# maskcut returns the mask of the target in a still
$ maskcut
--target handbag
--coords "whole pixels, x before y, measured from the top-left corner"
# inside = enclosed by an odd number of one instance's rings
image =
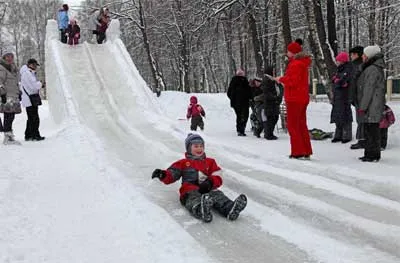
[[[33,106],[38,106],[42,105],[42,102],[39,94],[28,94],[24,87],[23,88],[23,89],[26,94],[29,98],[32,105]]]

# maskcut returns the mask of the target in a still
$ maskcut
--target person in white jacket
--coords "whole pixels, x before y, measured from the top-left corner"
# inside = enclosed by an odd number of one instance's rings
[[[34,59],[29,59],[26,65],[23,65],[20,70],[20,74],[21,78],[20,87],[22,94],[21,102],[22,106],[26,108],[27,117],[27,121],[25,133],[25,141],[40,141],[46,138],[41,136],[39,130],[40,120],[38,112],[38,107],[41,103],[38,105],[33,105],[32,102],[33,100],[28,95],[39,94],[40,90],[44,85],[37,79],[36,72],[37,66],[39,66],[38,62]],[[39,104],[36,101],[35,104]]]

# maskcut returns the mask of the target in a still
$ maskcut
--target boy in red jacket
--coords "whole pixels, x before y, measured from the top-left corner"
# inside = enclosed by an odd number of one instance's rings
[[[199,104],[196,96],[192,96],[190,99],[190,105],[188,106],[187,113],[187,119],[191,119],[191,125],[190,129],[195,132],[199,126],[202,131],[204,128],[204,123],[202,117],[202,116],[205,117],[205,112],[202,106]]]
[[[247,205],[247,197],[243,194],[239,195],[234,201],[230,200],[223,192],[217,189],[222,185],[221,170],[214,159],[206,157],[204,150],[204,140],[200,135],[194,134],[189,134],[185,141],[185,145],[186,149],[185,158],[174,162],[167,170],[155,169],[152,175],[152,179],[157,178],[165,184],[170,184],[182,178],[182,184],[179,190],[181,204],[185,206],[194,217],[201,219],[205,222],[211,222],[213,217],[211,212],[211,208],[215,208],[220,214],[226,217],[230,220],[236,220],[241,212]]]

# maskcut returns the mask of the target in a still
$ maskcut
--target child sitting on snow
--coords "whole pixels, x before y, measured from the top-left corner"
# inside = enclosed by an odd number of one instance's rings
[[[196,103],[198,102],[198,101],[196,96],[192,96],[190,99],[190,103],[187,110],[187,116],[186,114],[187,119],[191,119],[191,124],[190,128],[192,131],[196,131],[199,126],[202,131],[204,128],[204,124],[202,116],[205,117],[205,112],[201,105]]]
[[[380,131],[381,135],[381,150],[385,150],[385,149],[387,145],[388,133],[388,129],[395,121],[395,116],[391,108],[387,105],[385,105],[384,108],[383,117],[379,124]]]
[[[167,170],[155,169],[152,175],[152,179],[157,178],[165,184],[170,184],[182,178],[182,184],[180,188],[180,201],[194,217],[201,219],[205,222],[211,222],[213,217],[210,208],[214,208],[225,217],[230,220],[236,220],[240,212],[247,206],[247,197],[243,194],[239,195],[235,201],[230,200],[223,192],[217,189],[222,185],[221,170],[214,159],[206,157],[204,150],[204,140],[200,135],[194,134],[189,134],[185,141],[185,145],[186,149],[185,158],[177,161],[170,166]]]

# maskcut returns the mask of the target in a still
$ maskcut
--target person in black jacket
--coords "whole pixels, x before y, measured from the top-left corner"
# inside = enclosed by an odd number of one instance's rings
[[[253,133],[256,137],[260,138],[260,135],[263,130],[263,128],[262,121],[263,123],[262,117],[264,105],[264,98],[263,91],[261,87],[262,79],[257,77],[249,81],[249,84],[251,88],[252,98],[250,102],[251,110],[252,108],[252,113],[250,116],[250,120],[252,127]]]
[[[277,122],[279,118],[280,110],[280,105],[282,101],[282,95],[278,86],[276,82],[267,77],[264,77],[262,85],[264,96],[264,114],[267,120],[263,121],[264,131],[264,138],[268,140],[276,140],[278,137],[275,136],[273,132],[275,128]],[[273,67],[269,66],[265,68],[265,74],[273,76]]]
[[[355,46],[349,51],[353,67],[352,79],[350,84],[351,100],[353,105],[357,111],[358,107],[357,98],[357,82],[360,75],[361,75],[363,62],[362,57],[363,52],[364,48],[361,46]],[[365,141],[364,124],[360,116],[356,114],[357,128],[356,135],[357,143],[351,145],[350,149],[361,149],[365,147]]]
[[[334,138],[332,140],[333,143],[339,142],[346,143],[352,140],[352,122],[353,120],[351,108],[350,89],[350,85],[352,78],[353,71],[353,67],[349,60],[349,55],[345,52],[340,52],[336,57],[337,69],[336,73],[333,75],[332,80],[334,88],[333,89],[332,109],[331,114],[331,123],[335,123],[336,127]]]
[[[230,100],[230,106],[234,109],[236,116],[236,127],[238,136],[246,136],[245,131],[246,126],[249,116],[249,105],[251,98],[251,91],[248,80],[245,76],[245,72],[241,69],[238,69],[235,76],[232,79],[230,83],[228,88],[227,95]]]

